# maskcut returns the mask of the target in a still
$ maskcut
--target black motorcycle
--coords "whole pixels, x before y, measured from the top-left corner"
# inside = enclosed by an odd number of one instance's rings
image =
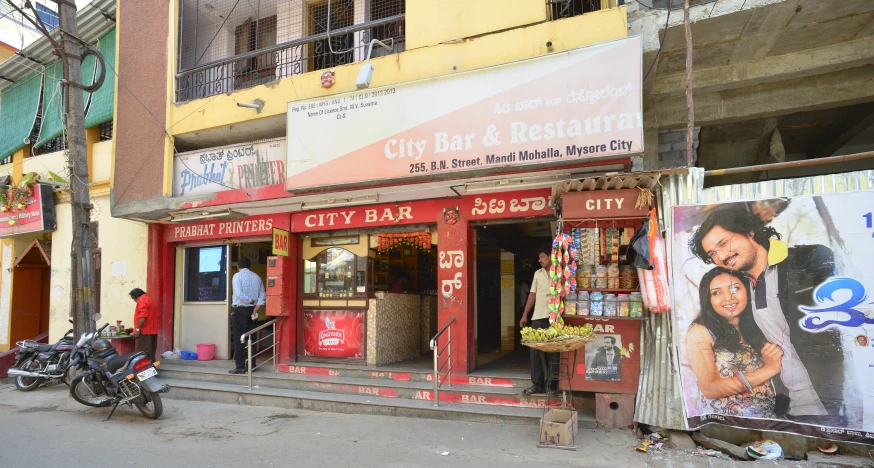
[[[130,407],[135,406],[148,419],[158,419],[164,411],[160,394],[169,392],[169,387],[158,382],[156,366],[161,362],[153,362],[145,352],[136,352],[122,356],[118,354],[113,346],[107,340],[98,338],[108,323],[95,333],[83,334],[74,350],[74,366],[82,372],[71,380],[70,387],[70,395],[78,402],[84,405],[94,407],[113,407],[107,419],[108,421],[120,404],[126,404]]]
[[[56,344],[42,344],[31,340],[17,342],[18,350],[15,356],[15,365],[7,371],[9,376],[15,377],[15,386],[22,391],[31,391],[46,383],[58,381],[67,382],[72,363],[71,357],[74,346],[73,330],[69,330]]]

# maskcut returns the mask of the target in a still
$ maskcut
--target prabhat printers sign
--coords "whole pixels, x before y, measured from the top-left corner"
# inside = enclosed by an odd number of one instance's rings
[[[286,145],[283,139],[254,143],[238,144],[224,147],[180,154],[174,158],[174,196],[186,196],[206,194],[227,190],[252,188],[285,183],[285,175]]]
[[[291,191],[402,180],[458,172],[483,172],[489,169],[513,169],[528,165],[580,162],[592,158],[643,152],[641,74],[642,42],[639,36],[479,70],[338,95],[330,98],[291,102],[288,107],[288,166],[286,188]]]
[[[9,203],[3,205],[4,211],[0,212],[0,237],[9,237],[17,234],[47,232],[53,231],[56,227],[56,219],[52,187],[37,184],[32,187],[32,192],[22,200],[14,200],[11,191],[5,194],[6,199]]]

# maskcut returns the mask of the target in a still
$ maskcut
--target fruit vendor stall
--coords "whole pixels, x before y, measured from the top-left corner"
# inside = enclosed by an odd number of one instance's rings
[[[561,353],[558,365],[549,364],[558,371],[559,389],[596,393],[596,417],[599,423],[610,427],[627,426],[633,423],[634,402],[640,380],[642,323],[649,314],[663,312],[669,304],[663,264],[663,246],[658,246],[653,194],[647,188],[595,190],[560,193],[556,200],[559,220],[551,254],[550,281],[550,328],[545,330],[522,329],[523,344],[544,351]],[[655,267],[650,262],[653,258],[657,259]]]

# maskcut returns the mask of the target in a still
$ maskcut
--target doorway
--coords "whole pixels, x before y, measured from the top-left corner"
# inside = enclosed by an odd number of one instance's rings
[[[179,341],[183,350],[196,351],[198,344],[216,344],[214,359],[221,360],[233,359],[232,317],[233,295],[232,279],[237,270],[237,263],[242,256],[251,259],[251,270],[261,278],[262,284],[266,284],[267,259],[271,251],[271,242],[258,239],[251,242],[241,243],[184,247],[181,258],[183,272],[181,286],[181,325]],[[259,309],[259,324],[267,321],[266,306]],[[264,344],[270,346],[270,341],[266,340]]]
[[[549,218],[497,224],[491,224],[476,226],[475,283],[475,341],[477,353],[476,370],[493,374],[527,374],[529,370],[529,350],[519,344],[521,338],[518,324],[526,303],[534,273],[540,268],[537,258],[540,249],[550,247],[554,232],[554,223]]]
[[[48,332],[49,326],[50,256],[50,242],[34,240],[16,261],[14,267],[11,301],[10,343],[15,343],[19,341],[33,339],[42,334]]]

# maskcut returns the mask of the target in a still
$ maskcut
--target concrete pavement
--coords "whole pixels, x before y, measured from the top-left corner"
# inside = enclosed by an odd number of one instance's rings
[[[503,466],[512,467],[549,466],[646,467],[647,455],[633,451],[638,442],[630,431],[582,430],[577,439],[577,452],[536,448],[537,426],[521,426],[329,413],[172,400],[164,399],[165,413],[159,421],[146,420],[134,409],[121,406],[111,421],[104,422],[109,410],[83,407],[70,398],[65,385],[41,389],[28,393],[18,392],[8,380],[0,386],[0,466],[86,466],[107,458],[112,466],[173,467],[305,466],[310,467],[409,467],[462,466],[466,468]]]

